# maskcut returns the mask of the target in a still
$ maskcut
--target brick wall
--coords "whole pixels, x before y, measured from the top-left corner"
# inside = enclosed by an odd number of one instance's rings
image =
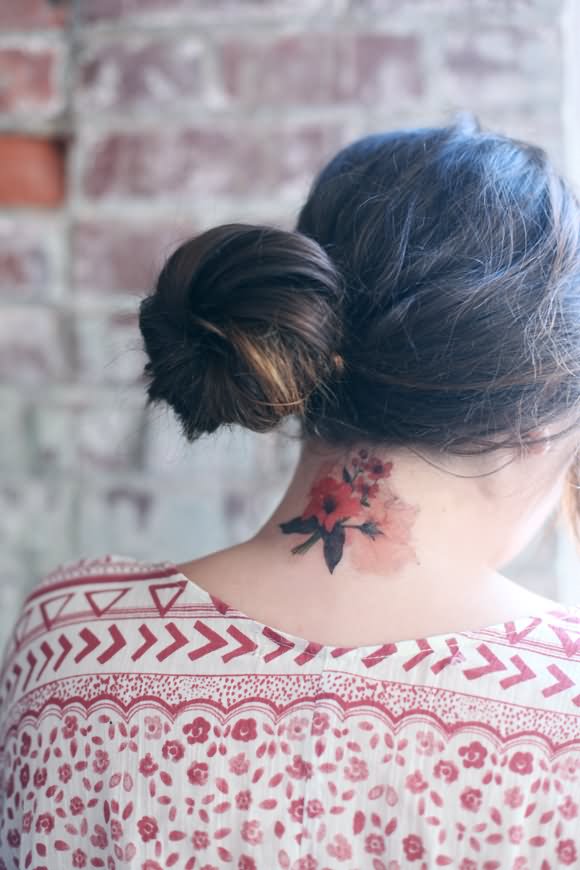
[[[3,631],[28,585],[59,560],[111,551],[144,557],[184,559],[242,538],[266,515],[289,476],[298,445],[290,439],[229,434],[191,448],[180,442],[172,419],[160,412],[145,415],[135,312],[139,295],[147,289],[166,252],[185,234],[226,219],[264,220],[290,226],[313,173],[338,147],[366,131],[446,120],[455,109],[474,108],[485,123],[544,144],[564,167],[569,148],[571,114],[563,111],[571,55],[564,26],[565,0],[80,0],[75,4],[22,0],[0,4],[0,602]],[[546,590],[546,564],[555,556],[556,538],[548,532],[518,568],[529,584]]]

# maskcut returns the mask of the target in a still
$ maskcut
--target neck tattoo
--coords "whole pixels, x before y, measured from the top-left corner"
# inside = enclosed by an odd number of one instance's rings
[[[307,504],[301,515],[279,525],[283,534],[295,534],[308,536],[303,542],[293,547],[291,551],[294,555],[304,554],[321,542],[324,561],[329,571],[333,573],[343,556],[345,545],[352,541],[352,535],[362,536],[370,543],[384,537],[389,518],[389,508],[400,506],[400,501],[391,491],[388,482],[393,466],[393,462],[385,462],[362,449],[347,464],[333,465],[315,481],[310,490]]]

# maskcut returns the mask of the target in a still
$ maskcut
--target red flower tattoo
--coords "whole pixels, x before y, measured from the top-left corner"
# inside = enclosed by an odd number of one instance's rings
[[[330,477],[325,477],[313,486],[310,493],[310,500],[302,516],[305,521],[314,516],[320,525],[328,532],[332,532],[336,523],[357,516],[361,510],[360,499],[354,494],[351,486],[343,481],[338,481]]]
[[[369,477],[374,481],[380,480],[390,476],[393,464],[392,462],[385,463],[381,460],[375,457],[371,457],[365,464],[363,467]]]
[[[379,494],[380,483],[391,475],[392,463],[386,463],[375,457],[368,457],[368,452],[362,449],[351,461],[349,466],[342,466],[340,477],[327,474],[315,483],[310,490],[308,503],[300,516],[279,525],[283,533],[309,535],[304,542],[292,548],[292,553],[297,555],[306,553],[312,546],[321,541],[323,546],[323,556],[331,574],[342,558],[346,537],[345,529],[355,529],[372,540],[383,533],[378,523],[370,516],[364,517],[365,510],[371,507],[371,503]],[[357,523],[349,522],[357,519],[364,520]]]

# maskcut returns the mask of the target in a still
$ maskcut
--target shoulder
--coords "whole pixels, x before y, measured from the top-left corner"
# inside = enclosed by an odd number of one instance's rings
[[[30,646],[42,641],[48,646],[47,638],[56,632],[56,644],[70,643],[69,636],[74,636],[77,627],[105,617],[109,619],[142,612],[144,603],[152,596],[155,605],[156,589],[171,582],[178,569],[169,562],[149,563],[131,557],[107,554],[96,558],[84,558],[60,564],[41,578],[24,599],[17,617],[10,631],[3,651],[2,672],[11,660]]]
[[[42,577],[33,589],[29,597],[45,592],[53,587],[86,583],[106,583],[114,579],[125,578],[132,580],[149,579],[161,576],[168,576],[175,572],[175,568],[166,562],[145,562],[129,556],[107,554],[93,558],[82,558],[62,563]]]
[[[548,610],[539,614],[538,619],[553,631],[557,628],[567,628],[576,635],[580,637],[580,604],[568,604],[560,603]]]
[[[550,709],[554,708],[555,700],[553,696],[563,692],[562,698],[573,702],[573,710],[577,712],[580,699],[580,605],[559,604],[534,616],[517,619],[471,634],[470,661],[465,673],[470,681],[480,676],[497,683],[502,691],[517,686],[520,702],[527,691]],[[478,667],[471,667],[472,660]],[[491,680],[490,674],[494,674],[495,680]]]
[[[79,700],[103,667],[113,673],[127,669],[127,654],[143,644],[143,636],[138,632],[145,622],[163,616],[182,594],[188,581],[179,575],[177,568],[168,562],[150,563],[126,556],[106,555],[96,558],[86,558],[63,563],[42,577],[25,599],[5,643],[0,668],[0,734],[8,721],[34,709],[39,715],[48,702],[61,706],[67,691]]]
[[[125,616],[143,611],[144,604],[152,595],[155,600],[157,589],[162,586],[172,585],[178,570],[171,562],[147,562],[128,556],[108,554],[94,558],[84,558],[60,564],[41,578],[25,599],[22,606],[20,617],[13,631],[15,645],[23,643],[29,637],[38,637],[43,630],[49,632],[61,625],[77,625],[83,620],[88,622],[106,616],[110,619],[116,615]]]
[[[102,606],[94,606],[97,599],[104,603],[109,590],[115,588],[124,589],[124,597],[131,588],[139,587],[147,581],[163,580],[175,574],[177,569],[168,562],[147,562],[126,556],[108,554],[94,558],[84,558],[62,563],[43,576],[32,588],[23,602],[20,621],[34,610],[41,612],[46,629],[53,627],[51,614],[57,610],[60,616],[65,608],[70,613],[71,609],[78,611],[79,605],[88,605],[89,610],[102,610]]]
[[[552,653],[558,655],[564,655],[566,659],[575,659],[580,666],[580,604],[561,604],[542,619],[542,624],[552,643]]]
[[[536,611],[536,615],[524,617],[486,628],[471,634],[481,636],[510,648],[515,646],[533,649],[548,655],[564,651],[570,657],[580,659],[580,604],[568,604],[554,603],[550,608]]]

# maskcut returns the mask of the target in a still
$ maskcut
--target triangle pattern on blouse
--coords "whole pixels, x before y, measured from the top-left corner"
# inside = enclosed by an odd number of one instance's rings
[[[129,590],[126,588],[104,589],[85,592],[85,597],[97,617],[100,617],[113,607],[119,600],[127,594]]]
[[[70,601],[74,597],[74,593],[64,593],[41,602],[40,606],[44,621],[47,629],[50,630],[56,621]]]
[[[157,584],[149,586],[149,590],[151,597],[160,616],[164,617],[182,594],[188,581],[184,580],[170,583],[161,584]]]

